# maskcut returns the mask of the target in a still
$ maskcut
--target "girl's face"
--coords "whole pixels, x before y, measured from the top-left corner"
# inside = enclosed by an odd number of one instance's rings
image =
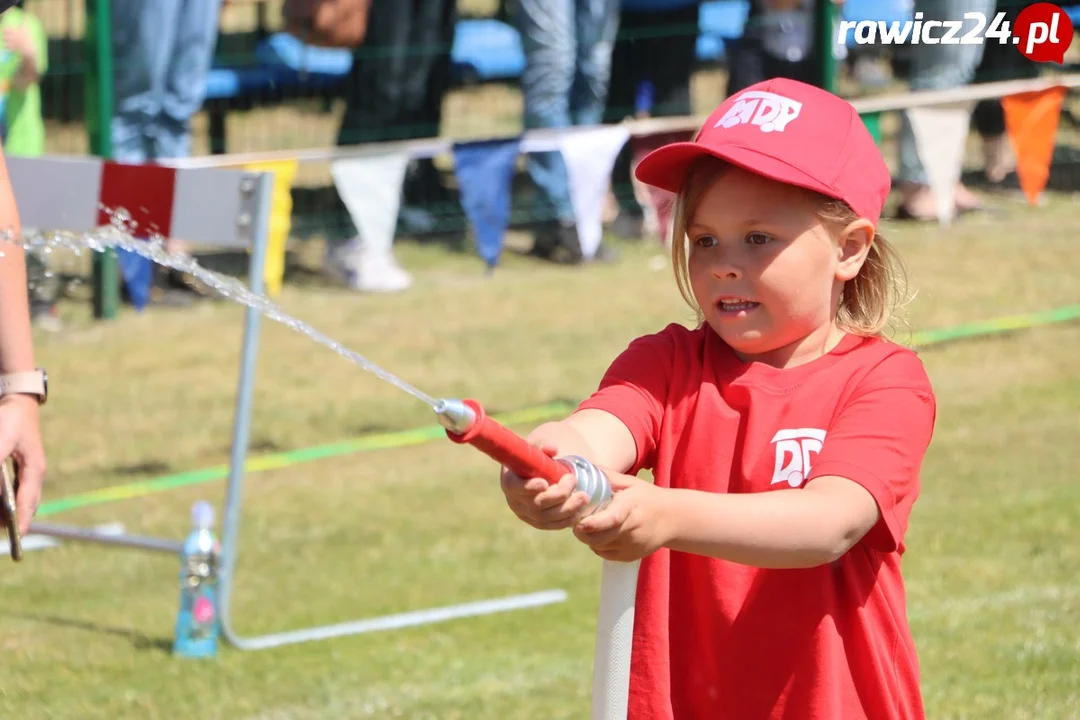
[[[836,238],[815,214],[815,198],[808,192],[730,166],[711,178],[688,222],[688,275],[693,292],[708,324],[745,361],[757,360],[780,367],[802,364],[829,351],[843,337],[834,321],[844,283],[857,275],[874,232],[868,221],[856,221]]]

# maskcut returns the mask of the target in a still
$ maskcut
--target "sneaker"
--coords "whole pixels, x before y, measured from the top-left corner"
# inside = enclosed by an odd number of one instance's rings
[[[550,223],[538,228],[534,236],[534,245],[529,254],[533,256],[559,264],[568,264],[575,265],[584,262],[584,257],[575,225],[566,225],[559,223]]]
[[[620,257],[619,252],[606,243],[602,241],[598,247],[594,256],[591,262],[604,263],[613,263],[618,261]]]
[[[382,252],[372,251],[363,247],[357,237],[347,243],[330,246],[327,253],[326,269],[329,273],[342,281],[351,289],[363,292],[400,292],[412,286],[412,277],[398,263],[390,251]]]

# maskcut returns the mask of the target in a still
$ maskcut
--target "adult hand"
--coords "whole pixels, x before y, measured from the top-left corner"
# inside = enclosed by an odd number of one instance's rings
[[[34,396],[14,394],[0,397],[0,459],[14,458],[16,462],[18,487],[16,501],[20,533],[25,534],[29,532],[31,521],[37,510],[41,500],[46,463],[39,427],[39,404]]]

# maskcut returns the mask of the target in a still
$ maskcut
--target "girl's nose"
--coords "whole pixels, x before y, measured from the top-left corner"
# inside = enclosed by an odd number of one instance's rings
[[[742,274],[741,270],[733,263],[729,261],[719,261],[712,267],[712,273],[719,279],[739,279]]]

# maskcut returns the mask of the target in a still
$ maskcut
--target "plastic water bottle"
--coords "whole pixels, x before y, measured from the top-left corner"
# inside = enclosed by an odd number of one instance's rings
[[[214,509],[208,502],[200,501],[192,507],[193,529],[184,541],[179,575],[180,591],[180,605],[175,628],[174,655],[189,657],[210,657],[216,654],[219,629],[217,613],[217,591],[220,551],[220,545],[212,530],[214,519]]]

